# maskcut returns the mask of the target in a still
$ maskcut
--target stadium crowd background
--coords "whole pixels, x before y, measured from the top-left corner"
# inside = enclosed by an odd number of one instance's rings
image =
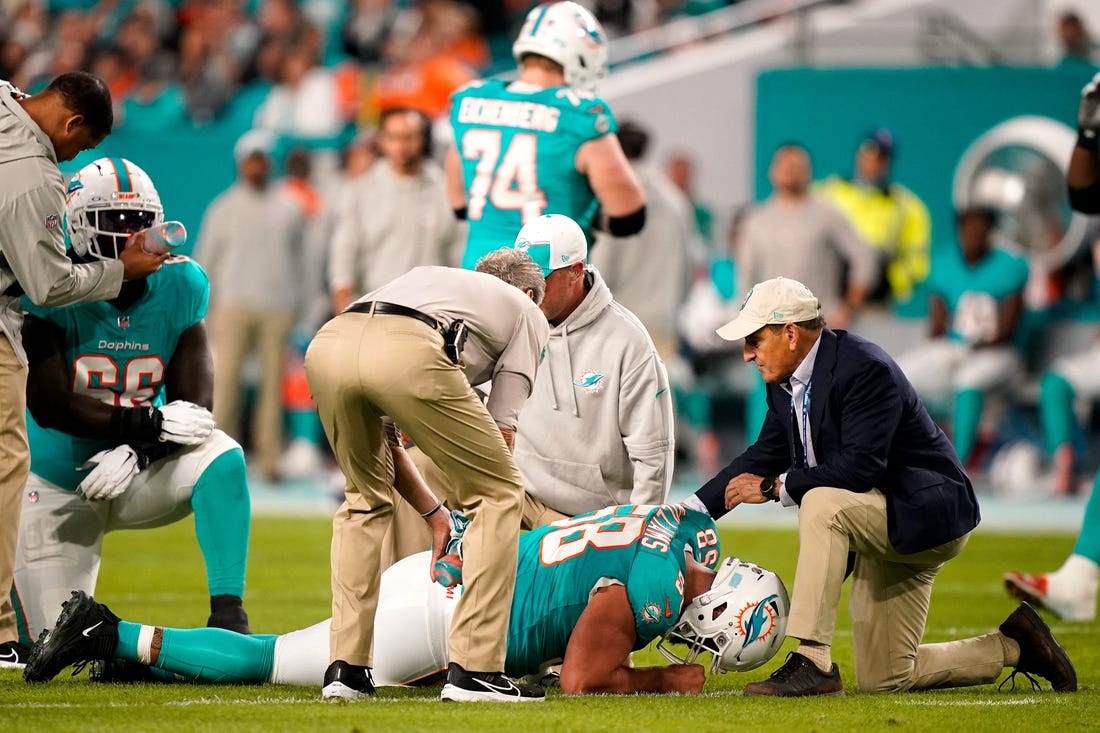
[[[509,45],[530,4],[516,0],[390,2],[386,0],[195,0],[7,1],[0,3],[0,76],[33,93],[56,75],[72,69],[89,69],[107,80],[116,104],[118,127],[99,154],[123,155],[146,167],[160,183],[168,217],[185,219],[200,263],[203,232],[198,213],[178,204],[188,188],[204,190],[198,181],[214,178],[228,185],[237,157],[258,149],[271,157],[277,187],[299,206],[309,223],[301,240],[303,304],[287,344],[283,393],[287,419],[286,454],[280,468],[263,470],[267,479],[316,478],[329,467],[300,369],[301,354],[314,330],[331,311],[332,295],[325,275],[329,241],[345,206],[339,204],[348,181],[384,160],[377,136],[379,115],[386,109],[409,106],[434,121],[434,155],[446,148],[448,131],[438,121],[446,115],[449,93],[468,80],[514,68]],[[678,300],[686,308],[711,309],[718,323],[736,303],[737,235],[744,208],[727,211],[696,183],[708,166],[729,165],[728,161],[667,152],[681,145],[673,130],[659,130],[641,118],[632,128],[643,138],[636,163],[640,177],[652,179],[669,205],[649,209],[654,218],[689,209],[694,226],[679,242],[636,242],[637,246],[662,247],[656,262],[676,261]],[[738,365],[739,353],[709,351],[684,333],[700,321],[697,310],[681,314],[666,356],[679,398],[678,468],[707,474],[737,452],[751,430],[752,380]],[[1045,469],[1034,396],[1025,387],[984,415],[977,446],[968,463],[988,491],[999,448],[1024,445],[1000,473],[1036,476]],[[612,38],[657,28],[679,17],[711,13],[727,6],[719,0],[596,2],[596,11]],[[1100,297],[1095,250],[1088,245],[1059,272],[1045,273],[1052,294],[1042,306],[1048,312],[1067,299],[1073,319],[1093,320]],[[1048,61],[1085,84],[1100,57],[1085,20],[1060,6],[1056,22],[1044,31],[1060,50]],[[862,326],[896,334],[895,345],[925,333],[922,306],[900,321],[888,303],[872,307]],[[845,164],[813,169],[814,180],[851,175],[853,144],[882,120],[870,119],[836,143]],[[1081,412],[1082,426],[1074,435],[1082,479],[1096,469],[1087,449],[1097,433],[1090,412]],[[933,220],[937,241],[954,239],[952,222]],[[1028,383],[1033,392],[1047,358],[1025,360],[1034,370]],[[771,19],[781,21],[793,2],[769,2]],[[757,179],[766,179],[769,159],[757,159]],[[643,155],[656,138],[664,157]],[[254,365],[245,369],[244,387],[256,381]],[[896,143],[909,155],[919,155],[902,138]],[[630,275],[621,289],[611,286],[624,301]],[[72,171],[92,158],[80,157],[66,171]],[[199,201],[204,209],[214,193]]]

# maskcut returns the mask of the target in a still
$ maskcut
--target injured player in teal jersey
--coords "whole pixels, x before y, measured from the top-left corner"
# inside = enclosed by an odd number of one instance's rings
[[[513,676],[538,674],[550,664],[561,663],[561,686],[566,693],[700,693],[705,680],[704,668],[694,662],[704,650],[712,654],[711,672],[752,669],[771,658],[782,642],[788,606],[786,589],[773,573],[729,557],[717,570],[718,534],[710,517],[678,505],[613,507],[554,523],[521,536],[518,572],[507,642],[506,673]],[[126,622],[83,593],[74,593],[53,630],[43,634],[33,649],[24,677],[30,682],[48,681],[68,665],[109,658],[147,666],[142,676],[204,682],[321,685],[328,662],[328,621],[283,635],[241,635],[214,629],[176,629]],[[375,685],[417,685],[441,681],[447,666],[447,630],[461,586],[447,589],[429,580],[429,552],[401,560],[383,574],[374,640],[372,674]],[[627,655],[657,639],[673,665],[638,670],[627,666]],[[100,665],[102,678],[112,680],[111,665]],[[669,645],[686,644],[687,654],[677,655]]]

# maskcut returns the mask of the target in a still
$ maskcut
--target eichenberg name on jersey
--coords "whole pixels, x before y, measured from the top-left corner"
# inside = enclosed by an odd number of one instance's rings
[[[529,102],[498,100],[469,97],[461,100],[458,116],[458,122],[468,124],[486,124],[549,132],[556,131],[560,115],[560,109],[546,105]]]

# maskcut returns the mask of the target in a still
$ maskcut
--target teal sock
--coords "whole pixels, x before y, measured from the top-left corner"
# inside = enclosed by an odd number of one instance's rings
[[[213,461],[200,476],[194,487],[191,503],[195,518],[196,536],[205,561],[210,595],[229,595],[243,597],[250,526],[250,501],[243,452],[238,448],[225,452]]]
[[[745,401],[745,420],[746,442],[748,446],[756,442],[765,420],[768,409],[767,402],[767,386],[758,371],[754,369],[750,380],[752,385]]]
[[[975,446],[984,403],[982,391],[975,389],[963,389],[956,393],[954,403],[953,440],[960,460],[964,463],[968,461]]]
[[[1073,554],[1080,555],[1100,564],[1100,474],[1098,474],[1093,486],[1092,492],[1086,506],[1081,529],[1074,550]]]
[[[1040,386],[1039,409],[1040,423],[1045,445],[1048,455],[1053,455],[1058,448],[1071,442],[1076,420],[1073,409],[1074,391],[1071,385],[1062,375],[1049,370],[1042,375]]]
[[[307,410],[287,410],[287,432],[290,439],[306,439],[316,445],[320,445],[323,438],[323,428],[316,411],[312,406]]]
[[[157,627],[161,632],[161,645],[154,668],[193,681],[211,683],[261,683],[269,681],[273,669],[276,635],[244,635],[216,628],[180,629]],[[143,663],[139,648],[141,630],[155,628],[122,621],[119,626],[119,643],[115,653],[116,658]]]

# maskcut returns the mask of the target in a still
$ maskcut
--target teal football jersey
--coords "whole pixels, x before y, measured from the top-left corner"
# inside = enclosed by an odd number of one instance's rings
[[[180,335],[205,317],[209,295],[208,276],[198,264],[186,257],[175,256],[168,259],[160,270],[148,276],[146,293],[124,312],[105,301],[81,303],[59,308],[40,307],[23,298],[24,311],[58,326],[64,334],[65,353],[72,390],[116,406],[161,405],[165,402],[164,378]],[[39,426],[28,412],[28,433],[33,473],[66,490],[74,490],[85,475],[75,469],[100,450],[113,447],[110,441],[77,437],[57,430]]]
[[[511,247],[524,223],[541,215],[557,213],[573,218],[586,231],[591,225],[598,203],[586,177],[575,169],[576,150],[586,142],[617,130],[616,122],[605,101],[564,86],[516,92],[500,79],[469,84],[452,94],[451,122],[467,189],[467,217],[469,233],[462,266],[471,270],[481,256],[502,247]]]
[[[968,340],[967,333],[992,333],[997,329],[997,309],[1001,301],[1024,290],[1029,276],[1029,266],[1025,258],[1000,249],[994,249],[973,267],[963,259],[960,250],[956,247],[938,260],[929,277],[929,290],[942,297],[952,318],[950,337],[961,340]]]
[[[679,618],[684,601],[685,545],[697,555],[696,536],[700,533],[718,537],[712,520],[679,505],[611,507],[553,523],[526,534],[521,537],[516,587],[508,631],[506,672],[516,677],[537,672],[544,664],[563,658],[568,640],[595,589],[614,583],[624,585],[633,611],[637,634],[635,649],[640,649],[669,630]]]

